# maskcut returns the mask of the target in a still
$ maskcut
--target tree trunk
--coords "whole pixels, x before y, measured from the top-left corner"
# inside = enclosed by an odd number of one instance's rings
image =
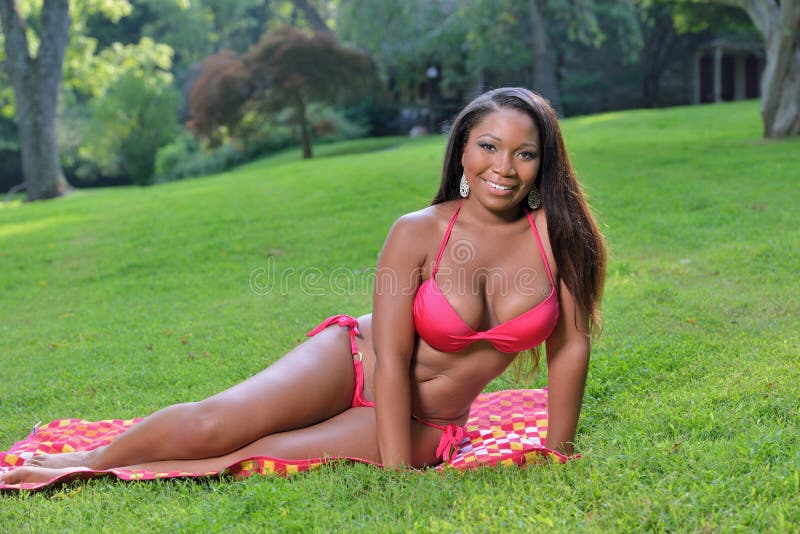
[[[768,138],[778,138],[794,135],[800,135],[800,37],[800,0],[783,0],[779,3],[775,0],[711,0],[718,3],[741,8],[747,12],[764,39],[767,58],[761,81],[761,109],[764,126],[764,136]]]
[[[645,38],[644,48],[640,56],[640,63],[642,74],[642,91],[645,107],[652,108],[657,105],[663,75],[673,60],[676,37],[672,16],[665,5],[656,4],[648,8],[647,15],[649,19],[640,22],[642,32]]]
[[[308,122],[306,114],[306,106],[302,96],[298,93],[296,93],[296,109],[297,119],[300,127],[301,139],[303,151],[303,159],[311,159],[313,156],[310,135]]]
[[[783,0],[781,9],[788,13],[779,15],[780,19],[773,24],[775,28],[770,36],[765,35],[765,42],[767,53],[767,63],[761,79],[762,103],[762,116],[764,124],[764,136],[768,138],[778,138],[800,134],[800,40],[798,36],[800,29],[800,0]],[[794,17],[794,28],[789,24]],[[789,13],[793,8],[795,13]]]
[[[293,3],[296,9],[302,11],[306,18],[313,28],[315,33],[330,35],[332,35],[332,32],[313,5],[307,0],[293,0]]]
[[[551,104],[559,114],[563,113],[558,85],[555,55],[549,41],[547,25],[542,14],[539,0],[530,0],[530,13],[531,33],[534,63],[533,78],[533,89],[549,100]]]
[[[67,187],[60,161],[56,138],[55,122],[59,90],[62,79],[62,68],[70,21],[68,0],[45,0],[42,8],[40,46],[36,57],[31,57],[24,23],[17,12],[14,0],[0,0],[0,17],[5,35],[6,67],[14,92],[17,110],[16,117],[19,133],[23,175],[29,201],[56,197],[65,194]]]

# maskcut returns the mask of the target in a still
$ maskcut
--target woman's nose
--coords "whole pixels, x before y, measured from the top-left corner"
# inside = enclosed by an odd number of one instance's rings
[[[503,176],[512,175],[516,172],[513,165],[512,155],[498,152],[495,158],[493,167],[493,171],[498,174]]]

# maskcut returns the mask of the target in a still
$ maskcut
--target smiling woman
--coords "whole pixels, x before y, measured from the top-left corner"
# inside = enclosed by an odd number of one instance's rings
[[[495,202],[501,198],[503,202],[511,201],[520,204],[528,194],[535,189],[535,181],[538,175],[540,160],[538,156],[540,137],[538,128],[529,115],[512,109],[502,108],[488,116],[471,131],[462,155],[463,179],[469,184],[482,186],[471,190],[479,202]]]
[[[522,351],[546,345],[550,414],[546,447],[571,455],[589,360],[591,325],[597,325],[605,267],[605,247],[568,161],[555,113],[543,98],[523,88],[505,88],[481,95],[458,115],[449,138],[440,188],[431,206],[400,217],[391,228],[377,264],[373,313],[356,319],[347,315],[331,316],[309,333],[310,339],[255,376],[205,400],[170,406],[149,416],[105,446],[90,451],[32,456],[24,466],[0,475],[0,484],[51,480],[66,473],[120,467],[160,472],[210,472],[252,456],[269,456],[295,461],[326,456],[359,458],[391,468],[428,466],[448,458],[459,441],[473,401],[488,383],[502,373]]]

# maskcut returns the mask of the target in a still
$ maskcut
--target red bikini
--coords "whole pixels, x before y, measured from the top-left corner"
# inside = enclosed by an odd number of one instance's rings
[[[461,351],[479,340],[486,340],[498,350],[505,353],[514,353],[535,347],[544,341],[552,332],[558,321],[559,314],[558,299],[553,278],[545,252],[531,213],[526,210],[527,215],[548,275],[551,286],[551,291],[546,299],[530,310],[488,330],[477,331],[463,321],[446,298],[435,279],[444,250],[461,207],[460,202],[448,226],[433,267],[430,277],[421,284],[415,296],[413,308],[414,323],[417,334],[432,347],[443,352],[453,353]]]
[[[315,335],[329,326],[335,324],[349,329],[350,342],[355,374],[355,384],[351,407],[375,407],[375,403],[367,400],[363,397],[364,383],[364,377],[361,353],[356,342],[356,336],[360,336],[357,320],[349,315],[336,315],[328,318],[315,328],[306,334],[310,337]],[[442,436],[436,450],[436,457],[447,462],[458,449],[466,434],[464,428],[454,424],[440,425],[412,415],[413,419],[423,424],[436,429],[442,431]]]
[[[435,349],[451,353],[458,352],[480,340],[486,340],[503,353],[514,353],[537,346],[545,340],[555,328],[559,315],[558,300],[552,275],[536,226],[530,212],[526,212],[546,268],[551,287],[550,293],[545,300],[530,310],[486,331],[477,331],[464,322],[443,294],[435,278],[441,258],[461,207],[460,202],[446,230],[430,277],[421,284],[414,299],[413,314],[417,334]],[[306,335],[311,336],[334,324],[348,328],[355,375],[355,384],[351,407],[374,407],[376,403],[366,400],[363,395],[364,377],[361,355],[355,337],[360,335],[357,320],[349,315],[336,315],[328,318]],[[466,435],[462,427],[451,423],[444,426],[413,416],[418,422],[442,431],[442,437],[436,451],[436,456],[448,461]]]

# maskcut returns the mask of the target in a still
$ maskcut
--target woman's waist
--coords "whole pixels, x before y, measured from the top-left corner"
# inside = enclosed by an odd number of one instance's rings
[[[482,390],[482,386],[477,384],[469,385],[454,383],[448,376],[440,376],[421,382],[412,382],[411,401],[411,410],[414,417],[429,422],[444,425],[451,423],[463,426],[468,418],[472,403]]]

